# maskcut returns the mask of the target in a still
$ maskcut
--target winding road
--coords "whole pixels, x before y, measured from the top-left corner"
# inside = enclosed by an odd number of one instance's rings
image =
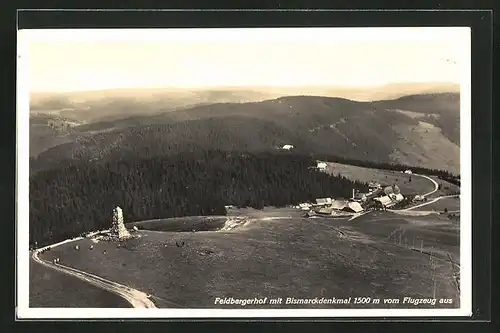
[[[435,193],[439,189],[439,185],[435,180],[430,177],[424,175],[418,174],[413,174],[413,175],[428,179],[428,180],[432,182],[435,188],[431,191],[420,196],[425,197],[426,197]],[[441,199],[442,198],[449,197],[451,196],[446,196],[444,197],[439,197],[429,202],[416,206],[404,209],[390,210],[390,209],[387,211],[396,212],[400,212],[407,211],[430,204],[437,201]],[[367,211],[353,215],[349,220],[350,221],[354,220],[364,215],[369,213],[371,211]]]
[[[425,175],[417,174],[413,174],[427,179],[433,183],[435,188],[431,191],[421,196],[426,197],[436,192],[439,188],[439,184],[433,179],[432,178]]]
[[[426,206],[436,202],[442,199],[449,198],[459,197],[459,195],[447,195],[445,196],[440,196],[435,198],[430,201],[414,206],[408,208],[395,210],[390,210],[388,211],[397,212],[405,212],[410,211],[414,209]],[[428,196],[433,194],[438,191],[439,187],[439,184],[433,179],[432,178],[425,175],[417,174],[413,174],[427,179],[433,183],[434,185],[434,190],[431,191],[425,194],[421,195],[423,197],[428,197]]]
[[[442,199],[449,198],[459,197],[459,195],[448,195],[446,196],[441,196],[433,199],[433,200],[414,206],[405,209],[399,210],[402,211],[408,211],[428,205],[436,202]]]
[[[39,257],[40,252],[48,248],[53,248],[68,243],[83,239],[82,236],[38,249],[33,252],[32,257],[35,262],[47,267],[72,276],[105,290],[121,296],[135,308],[156,308],[155,304],[150,300],[148,294],[121,284],[114,282],[92,274],[78,270],[74,268],[62,265],[58,263],[54,263],[44,260]]]
[[[432,199],[433,200],[418,205],[403,209],[390,209],[387,211],[398,213],[407,212],[412,210],[418,208],[434,203],[442,199],[456,197],[460,196],[458,195],[448,195],[446,196],[442,196]],[[439,185],[435,180],[428,176],[419,174],[413,174],[413,175],[428,179],[428,180],[432,182],[434,186],[433,190],[427,193],[420,195],[423,197],[427,197],[433,194],[439,190]],[[368,213],[368,210],[367,212],[359,213],[354,215],[349,221],[353,220]],[[424,211],[419,213],[424,214]]]

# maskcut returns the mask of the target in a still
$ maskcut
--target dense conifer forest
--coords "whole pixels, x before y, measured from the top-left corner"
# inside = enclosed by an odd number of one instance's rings
[[[267,206],[283,206],[321,197],[350,197],[353,186],[365,192],[368,185],[351,181],[343,177],[327,175],[314,169],[315,159],[310,156],[290,154],[226,152],[219,149],[202,152],[184,153],[165,157],[118,159],[101,163],[79,161],[67,166],[39,172],[30,178],[30,245],[35,242],[39,245],[52,243],[90,231],[110,228],[112,209],[118,205],[123,208],[126,222],[169,217],[205,215],[225,215],[225,205],[260,208]]]

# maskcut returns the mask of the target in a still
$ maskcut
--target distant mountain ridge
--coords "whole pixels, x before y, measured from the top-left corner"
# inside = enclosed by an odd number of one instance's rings
[[[281,97],[302,95],[313,96],[338,97],[358,101],[371,101],[398,98],[405,95],[450,92],[459,93],[459,85],[450,83],[399,83],[373,87],[330,87],[326,86],[262,87],[225,87],[184,89],[174,88],[129,88],[87,91],[52,93],[34,92],[30,93],[30,111],[35,112],[40,112],[56,114],[81,121],[92,121],[120,119],[129,116],[141,115],[175,111],[200,105],[220,103],[240,103],[257,102]]]
[[[67,143],[51,148],[40,154],[34,165],[44,165],[64,160],[83,159],[97,161],[131,156],[144,157],[174,154],[181,151],[216,149],[259,151],[272,151],[285,144],[292,144],[299,153],[321,153],[368,161],[391,162],[459,172],[460,148],[456,137],[459,132],[459,95],[455,93],[409,95],[398,99],[373,102],[358,102],[346,99],[320,96],[290,96],[250,103],[221,103],[201,105],[172,112],[165,112],[152,115],[137,116],[108,121],[92,122],[74,127],[68,137]]]
[[[126,117],[176,111],[195,106],[217,103],[240,103],[252,101],[259,101],[277,97],[277,95],[254,91],[242,90],[197,90],[191,91],[187,90],[165,89],[157,88],[153,89],[119,89],[62,93],[31,93],[30,113],[47,113],[84,121],[114,120]]]

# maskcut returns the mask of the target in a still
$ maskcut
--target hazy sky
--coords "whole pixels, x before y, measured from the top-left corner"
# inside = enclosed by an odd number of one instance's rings
[[[128,87],[180,87],[227,86],[347,85],[361,86],[403,82],[461,82],[464,52],[469,52],[469,31],[465,28],[360,28],[350,29],[328,28],[310,29],[172,29],[142,30],[20,30],[20,53],[29,66],[25,73],[31,91],[70,91]]]

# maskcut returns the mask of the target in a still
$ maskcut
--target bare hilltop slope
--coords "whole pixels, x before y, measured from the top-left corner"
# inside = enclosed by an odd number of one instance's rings
[[[374,102],[377,107],[381,107],[388,110],[398,111],[408,115],[413,118],[429,123],[439,128],[446,137],[455,144],[459,145],[460,139],[460,95],[457,93],[444,93],[438,94],[435,93],[431,94],[426,94],[410,95],[391,100],[385,100]]]
[[[102,159],[120,157],[132,154],[168,154],[191,149],[235,149],[256,151],[273,150],[284,144],[292,144],[300,152],[328,154],[360,160],[397,163],[446,170],[458,174],[460,157],[459,136],[459,95],[454,93],[407,96],[395,100],[374,102],[358,102],[346,99],[316,96],[290,96],[256,102],[240,103],[221,103],[202,105],[175,111],[117,119],[110,121],[100,121],[72,126],[64,135],[67,142],[47,150],[39,155],[38,164],[66,159]],[[35,146],[39,140],[32,136],[31,141]]]
[[[256,297],[335,298],[361,297],[384,298],[399,298],[406,296],[417,298],[441,298],[454,300],[447,307],[459,307],[457,267],[459,263],[459,236],[458,222],[437,216],[405,217],[386,212],[360,218],[351,222],[344,220],[303,219],[297,211],[284,209],[266,209],[262,211],[247,210],[230,217],[242,219],[240,227],[226,231],[164,232],[141,230],[134,235],[141,236],[122,243],[86,239],[79,241],[80,251],[76,251],[70,243],[43,254],[44,259],[60,258],[60,263],[130,286],[151,295],[157,307],[169,307],[173,304],[189,308],[213,308],[215,297],[251,298]],[[349,308],[353,307],[370,308],[378,305],[296,305],[295,307]],[[415,308],[414,305],[392,305],[381,303],[379,307]],[[182,222],[182,217],[158,222],[168,224]],[[283,308],[291,306],[284,304],[265,307]],[[142,223],[140,227],[147,229],[149,225]],[[438,303],[433,309],[444,306]],[[157,222],[153,229],[158,230]]]

